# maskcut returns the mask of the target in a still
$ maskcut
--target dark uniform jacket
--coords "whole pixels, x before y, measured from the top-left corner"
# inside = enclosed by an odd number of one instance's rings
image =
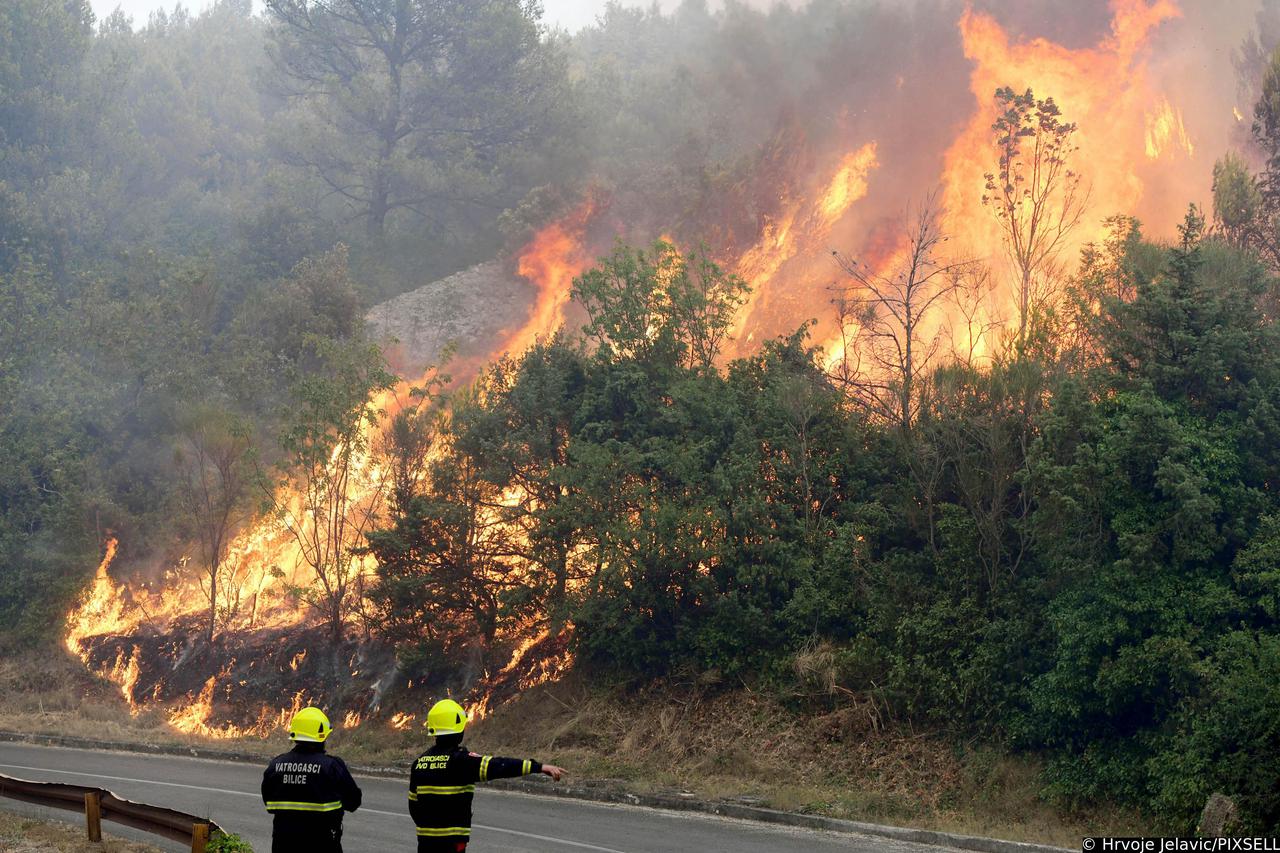
[[[449,849],[461,849],[459,843],[465,843],[471,832],[473,794],[477,782],[516,777],[541,772],[542,766],[538,761],[475,754],[462,745],[446,746],[437,745],[416,759],[411,769],[408,795],[410,812],[416,825],[420,851],[442,849],[442,844],[453,844]]]
[[[309,853],[340,853],[341,824],[344,811],[355,811],[361,804],[362,794],[342,759],[325,754],[318,745],[298,744],[291,751],[275,757],[265,770],[261,787],[262,797],[268,811],[273,814],[273,853],[285,851],[305,851]]]

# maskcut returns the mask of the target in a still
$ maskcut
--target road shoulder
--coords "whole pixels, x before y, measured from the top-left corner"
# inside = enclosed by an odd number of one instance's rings
[[[674,797],[635,793],[613,785],[551,783],[538,779],[496,781],[490,785],[496,789],[542,796],[627,805],[671,811],[697,813],[783,826],[874,837],[986,853],[1067,853],[1067,848],[928,830],[869,823],[767,809],[740,803],[703,801],[692,797]],[[135,754],[170,755],[248,763],[259,763],[271,757],[264,754],[191,746],[122,743],[70,736],[34,734],[0,731],[0,741],[49,746],[124,752]],[[351,770],[361,775],[384,777],[404,776],[399,768],[353,766]]]

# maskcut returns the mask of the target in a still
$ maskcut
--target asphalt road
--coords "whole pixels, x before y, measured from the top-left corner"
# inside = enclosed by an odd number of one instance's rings
[[[484,789],[476,794],[473,834],[468,853],[568,851],[602,851],[606,853],[655,853],[659,851],[723,851],[727,853],[758,853],[782,851],[886,851],[890,853],[939,853],[943,848],[870,837],[790,829],[716,817],[544,797]],[[271,817],[264,811],[259,794],[261,768],[247,764],[168,756],[154,756],[0,743],[0,774],[36,781],[56,781],[97,785],[128,799],[164,806],[210,818],[226,829],[240,834],[259,851],[270,850]],[[414,851],[414,829],[406,808],[406,779],[357,777],[364,793],[364,806],[344,819],[344,848],[348,853]],[[144,838],[109,822],[103,827],[113,834]],[[31,811],[13,801],[0,799],[0,808]],[[45,815],[76,819],[71,812],[43,811]]]

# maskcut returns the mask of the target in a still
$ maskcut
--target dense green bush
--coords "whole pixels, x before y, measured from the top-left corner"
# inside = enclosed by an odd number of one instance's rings
[[[1250,828],[1274,827],[1278,799],[1268,767],[1276,748],[1274,676],[1280,528],[1271,481],[1278,362],[1274,329],[1259,307],[1270,282],[1246,256],[1201,238],[1193,215],[1181,245],[1163,250],[1135,239],[1113,243],[1106,268],[1126,270],[1134,292],[1124,300],[1087,265],[1074,315],[1056,319],[1087,332],[1080,351],[1054,350],[1052,322],[1036,333],[1045,339],[1000,356],[989,369],[947,368],[932,376],[927,403],[907,429],[868,418],[819,368],[802,330],[722,369],[689,358],[693,341],[717,337],[714,310],[706,327],[675,319],[663,246],[650,253],[622,249],[578,284],[591,321],[582,346],[558,338],[498,367],[452,409],[447,467],[475,471],[494,495],[517,485],[540,498],[512,510],[536,547],[529,583],[515,582],[500,548],[464,559],[453,549],[447,570],[492,584],[485,632],[527,620],[569,618],[583,668],[629,682],[699,671],[816,694],[865,693],[905,718],[1047,754],[1046,790],[1070,803],[1110,800],[1150,809],[1167,825],[1189,831],[1208,792],[1237,795]],[[433,480],[446,504],[409,504],[396,513],[398,535],[373,537],[389,614],[395,615],[394,597],[427,593],[440,574],[404,530],[441,544],[442,531],[474,515],[451,516],[441,508],[467,502],[467,490],[451,475]],[[432,618],[465,634],[481,610],[460,606]],[[737,285],[711,266],[706,279],[725,299]],[[430,642],[404,636],[405,659],[423,659]],[[421,599],[437,607],[450,597],[432,593]]]

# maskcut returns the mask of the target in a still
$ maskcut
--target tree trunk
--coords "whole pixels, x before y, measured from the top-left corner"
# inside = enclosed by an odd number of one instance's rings
[[[385,180],[382,174],[382,168],[380,165],[375,187],[370,203],[370,207],[367,222],[367,234],[370,238],[379,239],[383,236],[385,228],[385,222],[389,207],[389,193],[385,185]]]
[[[210,590],[209,594],[210,602],[208,629],[208,640],[211,644],[214,640],[216,625],[216,606],[217,580],[218,572],[220,567],[216,563],[212,568],[210,574]]]
[[[1018,341],[1020,348],[1025,349],[1029,316],[1031,280],[1031,275],[1029,267],[1024,265],[1022,271],[1019,312],[1019,326]]]
[[[390,183],[389,168],[397,146],[401,112],[401,89],[402,85],[400,60],[398,51],[387,56],[390,85],[385,121],[379,131],[381,144],[371,197],[368,224],[368,236],[377,239],[381,238],[385,229],[385,222],[390,206]]]

